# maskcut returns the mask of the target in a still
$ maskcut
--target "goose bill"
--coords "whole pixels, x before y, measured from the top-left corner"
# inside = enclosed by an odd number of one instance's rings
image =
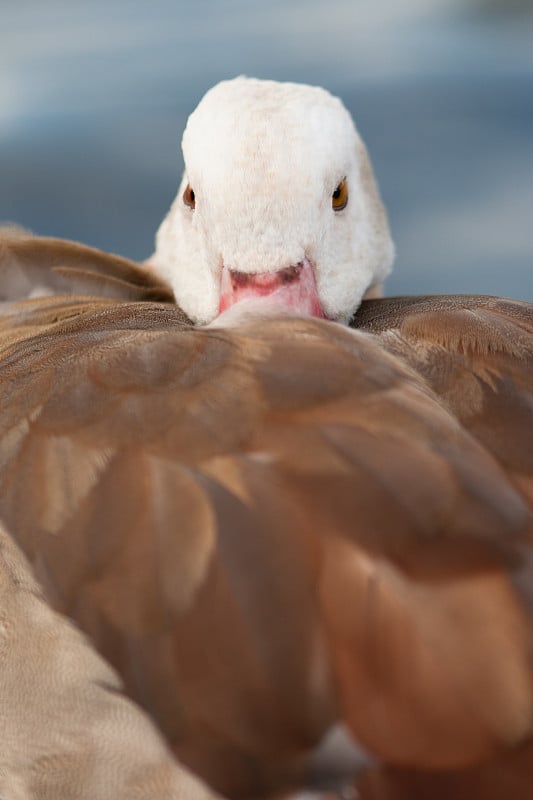
[[[275,271],[268,271],[257,273],[240,272],[224,266],[222,270],[219,312],[220,313],[243,301],[259,301],[266,311],[287,311],[322,318],[326,318],[320,303],[313,266],[307,258],[297,264]]]

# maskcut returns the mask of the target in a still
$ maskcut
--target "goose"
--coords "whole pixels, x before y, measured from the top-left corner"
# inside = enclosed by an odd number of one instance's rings
[[[186,183],[157,237],[156,255],[144,266],[73,243],[25,236],[0,238],[0,427],[0,515],[7,539],[37,586],[48,614],[113,678],[80,681],[78,708],[90,707],[94,684],[139,715],[131,737],[133,751],[149,725],[161,759],[169,747],[176,759],[165,767],[192,792],[214,792],[229,797],[266,797],[310,787],[353,787],[363,800],[439,797],[529,798],[533,767],[531,564],[533,454],[528,440],[533,394],[533,314],[529,304],[497,298],[466,296],[364,299],[382,280],[393,251],[386,225],[374,239],[388,256],[368,272],[350,301],[336,312],[324,284],[325,263],[310,246],[265,265],[225,256],[190,267],[212,287],[210,305],[181,300],[179,266],[162,256],[163,241],[183,236],[179,214],[194,225],[207,182],[197,181],[191,210],[192,173],[186,158]],[[42,697],[53,682],[44,670],[34,689],[36,714],[51,719]],[[20,751],[28,747],[13,710],[1,723]],[[359,193],[351,171],[340,169],[350,195],[345,211]],[[286,284],[307,287],[301,311]],[[126,756],[115,780],[132,781]],[[335,226],[341,219],[333,208],[334,177],[327,198]],[[70,730],[71,709],[53,719]],[[25,640],[27,660],[38,659],[31,640]],[[230,298],[224,302],[224,270],[229,271]],[[67,775],[63,797],[77,796]],[[329,746],[339,734],[345,748]]]
[[[156,234],[156,249],[149,262],[170,285],[181,308],[195,324],[206,324],[238,302],[259,300],[275,309],[286,309],[348,323],[363,297],[378,296],[392,264],[394,249],[384,209],[365,147],[343,102],[319,87],[241,77],[220,83],[208,91],[188,120],[182,140],[185,171],[175,200]]]

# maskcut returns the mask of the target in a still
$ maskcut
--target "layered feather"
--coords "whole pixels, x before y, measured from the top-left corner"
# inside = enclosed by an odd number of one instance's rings
[[[533,775],[524,753],[533,736],[531,483],[533,471],[527,439],[533,393],[533,321],[529,305],[486,298],[409,298],[364,302],[350,329],[319,320],[284,318],[225,327],[193,328],[176,305],[150,300],[162,288],[134,266],[72,245],[11,239],[2,243],[2,270],[38,270],[40,283],[55,296],[16,302],[12,290],[0,321],[0,517],[29,562],[51,608],[77,623],[121,677],[128,696],[148,712],[179,760],[228,797],[258,797],[304,786],[311,781],[313,752],[335,724],[342,723],[381,765],[358,783],[363,797],[394,798],[433,796],[441,776],[477,798],[525,797]],[[107,297],[107,286],[118,276],[128,286],[141,287],[142,301]],[[68,294],[57,296],[56,264],[66,266]],[[98,276],[73,280],[72,263]]]

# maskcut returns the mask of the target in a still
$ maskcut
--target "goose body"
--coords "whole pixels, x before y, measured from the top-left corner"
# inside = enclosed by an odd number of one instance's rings
[[[442,796],[527,799],[533,778],[532,567],[533,450],[528,439],[533,413],[533,313],[528,303],[476,296],[372,299],[390,267],[393,251],[385,215],[362,142],[342,104],[321,89],[238,79],[211,90],[190,118],[184,139],[185,176],[146,266],[62,240],[0,237],[0,510],[6,556],[6,623],[19,650],[5,648],[0,674],[0,738],[13,742],[0,764],[14,788],[31,778],[43,797],[79,798],[78,773],[56,768],[72,760],[71,729],[88,769],[98,751],[101,773],[90,773],[92,799],[131,796],[267,798],[308,787],[336,789],[353,783],[362,800],[402,800]],[[35,596],[58,642],[56,654],[76,653],[78,661],[66,677],[42,654],[22,622],[32,618]],[[16,719],[22,691],[41,724],[34,745]],[[111,740],[81,736],[97,697],[104,710],[90,732],[114,720]],[[44,664],[32,681],[18,675],[23,658]],[[341,729],[348,744],[348,760],[328,747]],[[9,606],[21,574],[29,588],[19,605]],[[67,679],[71,704],[62,705],[62,687]],[[120,727],[130,736],[121,748]]]
[[[52,608],[74,620],[121,677],[127,694],[150,714],[179,760],[226,797],[264,796],[322,781],[335,784],[348,778],[326,765],[317,777],[313,753],[339,723],[382,767],[359,778],[359,791],[386,798],[426,769],[443,771],[449,781],[482,763],[512,785],[530,786],[529,759],[514,770],[515,754],[531,740],[533,717],[530,648],[532,454],[523,432],[531,416],[533,324],[528,304],[487,298],[408,298],[365,301],[349,328],[310,318],[266,319],[230,327],[194,328],[175,304],[165,302],[165,288],[146,270],[80,246],[48,240],[20,239],[3,243],[2,273],[45,284],[62,281],[62,294],[9,304],[0,318],[1,361],[0,518],[28,561]]]

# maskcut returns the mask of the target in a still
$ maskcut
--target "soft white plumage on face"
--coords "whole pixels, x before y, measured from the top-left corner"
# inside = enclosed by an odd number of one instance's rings
[[[244,274],[271,273],[306,263],[312,264],[319,304],[326,318],[347,322],[369,288],[381,283],[389,271],[394,254],[386,217],[363,144],[343,103],[321,88],[295,84],[239,78],[218,84],[206,94],[189,119],[183,138],[185,173],[176,198],[156,237],[156,251],[151,261],[171,284],[178,303],[196,323],[208,323],[218,315],[221,305],[222,269]],[[349,187],[346,208],[337,211],[332,208],[332,195],[343,178]],[[188,183],[194,191],[194,210],[182,200]],[[306,313],[317,304],[310,303],[301,313]]]

